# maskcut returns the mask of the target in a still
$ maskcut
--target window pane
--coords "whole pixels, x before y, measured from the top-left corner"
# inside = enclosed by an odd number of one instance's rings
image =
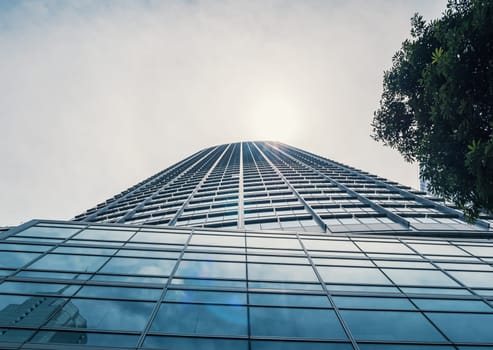
[[[477,314],[455,313],[425,313],[453,342],[472,342],[476,343],[480,342],[484,342],[488,343],[493,342],[493,334],[492,330],[493,318],[493,314]]]
[[[386,298],[368,297],[350,297],[334,296],[333,299],[337,307],[342,308],[374,309],[393,309],[414,310],[416,309],[407,298],[392,298],[384,297]]]
[[[240,306],[202,305],[194,304],[181,304],[167,303],[161,305],[157,315],[151,326],[151,331],[170,333],[195,334],[222,335],[248,335],[246,307]]]
[[[245,264],[241,263],[208,261],[181,261],[175,276],[183,277],[206,278],[220,278],[245,279]]]
[[[107,257],[76,255],[54,254],[47,254],[29,267],[35,269],[60,270],[66,270],[86,272],[93,272],[99,269],[104,262],[108,259]]]
[[[114,257],[103,267],[102,272],[129,274],[158,275],[169,275],[171,272],[175,264],[175,260],[157,259],[133,258],[128,258]]]
[[[268,248],[291,249],[302,249],[297,239],[285,239],[265,237],[247,237],[247,246],[250,248]]]
[[[382,284],[390,284],[390,282],[379,270],[372,268],[341,267],[318,266],[317,269],[325,282],[330,283],[353,283]]]
[[[155,336],[147,336],[143,345],[145,349],[162,349],[185,350],[191,350],[195,349],[200,350],[218,350],[223,349],[246,350],[248,349],[248,340],[224,339],[217,338],[177,337]]]
[[[238,305],[247,303],[245,293],[223,292],[204,291],[190,290],[168,290],[165,297],[165,301],[187,302],[202,303],[227,304]]]
[[[444,341],[443,337],[422,314],[414,312],[380,311],[369,311],[341,310],[340,312],[347,323],[351,332],[357,340],[383,340],[414,341]]]
[[[98,346],[113,346],[132,347],[136,346],[139,338],[138,336],[115,334],[88,333],[84,332],[74,332],[52,331],[39,331],[29,343],[45,343],[68,344],[80,344]]]
[[[335,314],[332,310],[316,309],[286,308],[278,308],[250,307],[251,332],[253,336],[264,336],[302,338],[341,339],[346,339],[346,335]]]
[[[0,267],[13,268],[18,268],[23,266],[30,261],[41,255],[34,253],[4,252],[0,252]]]
[[[139,232],[130,240],[133,242],[145,242],[156,243],[179,244],[184,244],[190,235],[186,234],[172,234],[166,233],[144,232]]]
[[[284,281],[293,281],[314,282],[318,281],[312,267],[307,265],[288,265],[266,264],[248,263],[248,272],[250,280],[261,280]]]
[[[27,229],[17,234],[16,236],[26,236],[39,237],[43,238],[46,237],[67,238],[71,236],[81,229],[77,228],[68,228],[46,227],[39,227],[35,226]]]
[[[288,306],[311,307],[324,307],[328,308],[331,307],[330,303],[327,297],[328,296],[320,295],[287,294],[259,293],[249,293],[249,300],[250,304],[264,305],[269,306]]]
[[[443,272],[435,270],[421,270],[399,269],[385,269],[383,270],[393,281],[393,282],[399,285],[408,285],[431,286],[458,286],[458,284],[443,273]]]
[[[493,309],[483,302],[478,300],[457,300],[435,299],[413,299],[413,302],[420,308],[426,310],[432,310],[455,311],[484,311],[489,312],[493,311]]]
[[[81,299],[72,299],[49,323],[50,326],[64,326],[72,328],[86,328],[102,330],[115,330],[142,331],[152,310],[153,303],[122,301],[99,300]],[[67,315],[75,319],[67,322]]]
[[[136,231],[116,230],[106,230],[88,229],[83,231],[74,237],[74,239],[100,240],[124,241],[128,240],[134,233]]]
[[[240,236],[236,236],[214,235],[198,235],[193,235],[189,244],[192,245],[211,245],[226,246],[245,247],[245,238]]]
[[[467,286],[472,287],[482,287],[491,288],[493,285],[493,273],[486,272],[460,271],[448,271],[451,275]]]
[[[342,343],[333,343],[311,342],[275,341],[252,341],[252,350],[353,350],[352,344]]]
[[[89,297],[106,298],[112,298],[135,299],[137,300],[142,299],[147,300],[145,299],[155,300],[162,294],[162,290],[158,289],[138,288],[130,288],[111,286],[112,287],[100,286],[84,286],[77,294],[77,296]]]

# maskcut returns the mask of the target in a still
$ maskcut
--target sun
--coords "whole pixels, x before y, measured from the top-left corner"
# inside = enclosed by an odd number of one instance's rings
[[[259,94],[255,99],[248,117],[250,130],[253,134],[253,138],[259,140],[281,140],[285,142],[292,141],[298,133],[302,124],[300,118],[300,109],[297,102],[297,98],[288,94],[276,91],[272,92]]]

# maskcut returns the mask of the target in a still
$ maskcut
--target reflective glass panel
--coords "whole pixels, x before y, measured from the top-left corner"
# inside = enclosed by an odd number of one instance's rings
[[[109,258],[105,257],[80,255],[52,254],[48,254],[29,266],[29,268],[36,269],[59,270],[63,270],[87,272],[93,272],[99,269],[104,262]]]
[[[458,286],[458,284],[447,276],[442,272],[437,270],[422,270],[400,269],[382,269],[393,281],[395,283],[399,285],[408,285],[431,286]]]
[[[317,269],[325,282],[330,283],[352,283],[381,284],[390,284],[390,282],[378,269],[372,268],[343,267],[342,267],[318,266]]]
[[[72,299],[56,314],[55,318],[51,319],[48,325],[75,328],[85,328],[103,330],[111,330],[142,331],[152,310],[153,303],[125,301],[97,300],[84,299]],[[73,319],[66,317],[70,315]]]
[[[257,307],[251,307],[250,312],[251,332],[253,336],[267,336],[280,337],[303,338],[332,339],[346,339],[346,335],[335,314],[332,310],[324,309],[283,308],[271,307],[273,308]]]
[[[189,304],[181,304],[167,303],[161,305],[159,310],[151,326],[151,331],[170,333],[193,334],[224,335],[247,335],[247,312],[246,307],[240,306],[233,306]]]
[[[284,281],[293,281],[314,282],[318,281],[312,267],[308,265],[288,265],[266,264],[248,263],[248,275],[250,280],[261,280]]]
[[[77,294],[77,296],[82,297],[112,298],[118,299],[124,298],[122,299],[149,300],[156,300],[161,295],[162,291],[161,289],[153,289],[138,287],[140,288],[131,288],[111,286],[112,287],[100,286],[84,286]]]
[[[23,266],[30,261],[41,255],[34,253],[4,252],[0,252],[0,267],[13,268],[18,268]]]
[[[79,228],[70,228],[48,227],[41,227],[35,226],[27,229],[17,234],[16,236],[27,236],[45,238],[45,237],[54,238],[67,238],[79,231]]]
[[[181,261],[175,276],[184,277],[207,278],[220,278],[245,279],[245,264],[241,263],[231,262],[203,261]]]
[[[425,313],[453,342],[482,342],[489,343],[493,342],[493,334],[492,330],[493,318],[493,314],[478,314],[456,313]]]
[[[119,230],[111,230],[87,229],[73,237],[76,239],[99,240],[121,241],[125,241],[129,239],[133,235],[135,231]]]
[[[175,264],[175,260],[157,259],[133,258],[113,257],[103,268],[101,272],[129,274],[156,275],[169,275],[171,272]]]
[[[246,304],[247,302],[245,293],[223,292],[208,291],[186,290],[168,290],[165,297],[165,301],[185,302],[219,304],[228,304],[235,305]]]
[[[414,341],[443,341],[444,339],[428,320],[420,313],[412,312],[384,311],[368,311],[346,310],[341,310],[340,312],[347,323],[351,332],[357,340],[383,340]]]
[[[223,349],[246,350],[248,349],[248,340],[228,339],[215,338],[183,337],[150,336],[147,336],[144,341],[143,347],[146,349],[162,349],[185,350],[219,350]]]

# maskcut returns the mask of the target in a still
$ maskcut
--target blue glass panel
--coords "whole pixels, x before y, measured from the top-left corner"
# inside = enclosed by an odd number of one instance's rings
[[[0,284],[0,292],[5,293],[21,293],[19,294],[28,293],[50,293],[58,295],[71,295],[79,289],[80,285],[73,285],[41,283],[17,282],[12,282],[8,281]]]
[[[359,296],[353,297],[333,296],[333,300],[338,308],[345,308],[368,309],[393,309],[414,310],[416,309],[408,299],[404,298],[393,298],[361,297]]]
[[[168,279],[163,277],[138,276],[112,275],[102,274],[98,274],[93,277],[92,280],[99,281],[106,281],[104,282],[113,281],[118,281],[134,283],[140,284],[141,283],[145,283],[162,284],[166,283]]]
[[[359,344],[360,350],[452,350],[456,349],[453,346],[435,345],[428,344],[424,345],[415,345],[381,344]]]
[[[205,261],[181,261],[176,272],[176,276],[183,277],[208,278],[220,278],[245,279],[245,263],[227,262]]]
[[[453,342],[484,342],[489,343],[493,342],[493,333],[492,329],[493,319],[493,314],[477,314],[455,313],[425,313]]]
[[[284,281],[294,281],[313,282],[317,282],[318,280],[311,266],[307,265],[284,265],[270,264],[248,263],[248,271],[249,279],[254,280]]]
[[[317,269],[325,282],[332,283],[352,283],[381,284],[390,284],[390,282],[378,269],[372,268],[343,267],[342,267],[319,266]]]
[[[113,273],[132,274],[155,275],[169,275],[171,272],[176,262],[175,260],[157,259],[133,258],[114,257],[102,268],[101,272]]]
[[[244,350],[248,349],[248,340],[226,339],[214,338],[182,337],[151,336],[147,336],[144,341],[143,347],[146,349],[162,349],[185,350],[220,350],[225,349]]]
[[[0,252],[0,267],[13,268],[18,268],[23,266],[30,261],[40,256],[40,254],[32,253],[7,252]]]
[[[133,242],[143,242],[156,243],[179,244],[184,244],[190,235],[186,234],[171,234],[167,233],[145,232],[139,232],[130,240]]]
[[[39,252],[43,252],[53,247],[51,246],[46,245],[42,245],[18,244],[11,244],[4,243],[0,244],[0,250],[19,251],[28,251]]]
[[[254,293],[249,293],[249,300],[250,304],[253,304],[269,306],[287,306],[310,307],[324,307],[328,308],[331,307],[330,303],[326,295],[314,295],[292,294]]]
[[[113,255],[116,251],[116,249],[104,248],[81,247],[74,247],[62,246],[57,248],[52,252],[57,253],[82,254],[95,255]]]
[[[127,240],[134,234],[134,230],[129,231],[125,230],[110,230],[86,229],[80,233],[75,236],[74,239],[95,240],[125,241]]]
[[[300,338],[333,339],[347,339],[345,333],[336,316],[332,310],[320,309],[284,308],[270,307],[272,308],[258,307],[251,307],[250,312],[251,332],[253,336],[264,336]]]
[[[15,275],[21,277],[43,278],[60,279],[81,280],[87,280],[92,274],[76,273],[57,272],[45,271],[21,271]]]
[[[353,350],[353,346],[349,343],[328,343],[308,341],[303,342],[299,341],[252,341],[251,350]]]
[[[469,287],[490,288],[493,286],[493,272],[465,271],[449,271],[450,274],[464,284]]]
[[[370,311],[340,310],[342,315],[349,327],[351,332],[357,340],[371,340],[424,341],[443,341],[444,339],[428,320],[420,313],[414,312],[384,311]]]
[[[35,269],[60,270],[78,271],[87,272],[93,272],[99,269],[104,262],[109,258],[106,257],[77,255],[76,255],[48,254],[28,267],[30,268]]]
[[[247,335],[247,307],[239,306],[201,305],[195,304],[182,304],[166,303],[161,306],[151,326],[151,331],[170,333],[193,334],[222,335]]]
[[[112,287],[100,286],[84,286],[77,294],[77,296],[89,297],[106,298],[114,298],[116,299],[121,298],[125,299],[146,300],[157,300],[162,293],[162,289],[136,288],[131,288],[111,286]]]
[[[65,303],[66,299],[54,297],[36,296],[29,297],[27,296],[20,297],[14,296],[2,295],[0,298],[0,311],[1,315],[0,320],[0,324],[7,325],[39,327],[49,320],[58,310]]]
[[[185,302],[223,304],[239,305],[248,303],[247,302],[245,293],[223,292],[206,291],[188,290],[168,290],[165,297],[165,301]]]
[[[63,331],[40,331],[29,341],[32,343],[42,343],[65,344],[80,344],[98,346],[112,346],[135,347],[139,338],[138,336],[130,335],[97,333],[87,333],[82,331],[75,331],[71,332]]]
[[[16,236],[28,236],[44,238],[67,238],[71,236],[81,229],[77,228],[70,228],[48,227],[39,227],[35,226],[27,229],[17,234]]]
[[[103,330],[142,331],[144,328],[152,310],[153,303],[124,301],[97,300],[82,299],[73,299],[47,324],[51,326],[57,326],[73,328],[85,328]],[[71,315],[72,319],[67,321],[67,316]]]
[[[427,310],[450,311],[481,311],[492,312],[493,310],[492,308],[482,301],[476,300],[458,300],[436,299],[413,299],[414,303],[421,309]]]
[[[382,269],[393,281],[395,283],[399,285],[433,286],[458,286],[458,284],[447,276],[442,272],[437,270],[428,270],[394,269]]]

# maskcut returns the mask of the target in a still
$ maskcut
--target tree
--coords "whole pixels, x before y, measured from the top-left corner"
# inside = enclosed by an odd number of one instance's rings
[[[407,161],[418,161],[422,176],[429,181],[430,189],[436,194],[454,202],[472,221],[482,211],[493,213],[493,0],[450,0],[442,18],[426,23],[418,13],[411,19],[411,38],[404,41],[400,50],[394,55],[392,68],[384,73],[383,90],[379,108],[374,114],[372,137],[399,151]]]

